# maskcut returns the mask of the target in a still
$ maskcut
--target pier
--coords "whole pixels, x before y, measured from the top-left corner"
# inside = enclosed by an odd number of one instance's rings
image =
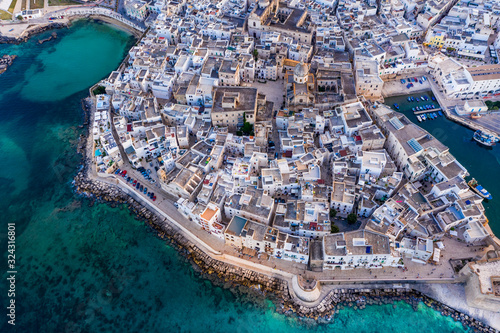
[[[413,115],[418,115],[422,114],[435,112],[442,111],[442,109],[440,108],[433,108],[433,109],[417,111],[412,112],[415,114]]]
[[[449,102],[441,91],[439,86],[432,80],[430,80],[430,86],[435,97],[440,106],[443,106],[442,111],[445,117],[450,120],[456,123],[466,127],[474,131],[480,130],[493,136],[500,137],[500,129],[494,129],[487,128],[472,119],[459,116],[452,113],[453,106],[449,106]]]

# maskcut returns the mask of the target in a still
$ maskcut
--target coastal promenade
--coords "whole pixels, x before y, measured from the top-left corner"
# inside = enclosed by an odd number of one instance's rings
[[[114,25],[121,28],[129,31],[137,37],[146,31],[146,27],[136,23],[128,19],[119,13],[108,8],[100,7],[93,5],[80,5],[76,6],[61,6],[49,7],[45,9],[45,13],[43,17],[35,19],[31,19],[27,21],[14,21],[3,23],[0,27],[0,36],[15,39],[23,38],[31,32],[40,28],[56,24],[61,24],[65,25],[69,24],[72,20],[80,18],[96,18]]]
[[[431,89],[442,109],[446,117],[451,120],[474,131],[479,130],[487,132],[499,137],[500,137],[500,113],[494,113],[486,115],[479,119],[472,119],[468,117],[460,116],[455,113],[454,109],[457,103],[457,99],[450,99],[444,94],[439,86],[432,77],[428,81]]]

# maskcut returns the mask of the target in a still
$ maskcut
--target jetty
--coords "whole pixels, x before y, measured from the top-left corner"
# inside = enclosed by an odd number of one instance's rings
[[[432,109],[416,111],[412,112],[415,114],[413,115],[418,115],[428,113],[437,112],[443,110],[440,108],[434,108]]]
[[[38,40],[38,43],[41,44],[42,44],[53,39],[56,39],[57,38],[57,34],[58,33],[54,32],[49,37],[44,39]]]
[[[443,113],[446,118],[456,123],[466,127],[474,131],[480,130],[484,132],[492,135],[496,137],[500,138],[500,127],[498,130],[494,130],[487,128],[483,126],[477,122],[469,118],[461,117],[453,113],[451,105],[450,107],[443,107],[442,110]],[[435,82],[431,82],[430,86],[435,97],[439,105],[445,105],[443,106],[449,105],[444,98],[440,89]]]

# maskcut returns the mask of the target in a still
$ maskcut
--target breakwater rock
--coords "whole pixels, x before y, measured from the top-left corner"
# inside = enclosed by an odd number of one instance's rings
[[[25,31],[21,36],[17,37],[0,36],[0,44],[19,44],[26,41],[33,36],[52,29],[59,29],[67,27],[69,25],[66,23],[59,23],[55,22],[49,24],[37,26],[31,29]]]
[[[8,68],[8,67],[12,65],[13,61],[17,56],[15,55],[3,55],[0,59],[0,74],[4,73]]]

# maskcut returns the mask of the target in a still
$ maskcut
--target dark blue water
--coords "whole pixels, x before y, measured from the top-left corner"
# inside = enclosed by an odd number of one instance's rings
[[[412,332],[416,329],[428,332],[463,332],[461,325],[422,305],[416,312],[407,304],[369,306],[364,310],[345,309],[339,312],[333,324],[305,327],[296,319],[277,314],[270,301],[237,296],[198,277],[191,267],[166,243],[154,237],[142,223],[133,218],[125,207],[111,208],[101,203],[89,208],[89,202],[72,193],[71,181],[79,166],[79,157],[75,153],[81,121],[80,99],[87,96],[89,87],[116,68],[134,41],[128,34],[106,25],[80,21],[70,29],[58,31],[58,39],[39,46],[37,39],[46,37],[49,33],[38,36],[23,45],[0,45],[0,53],[18,54],[14,64],[0,79],[0,207],[2,214],[0,247],[2,251],[0,292],[2,303],[0,332],[313,332]],[[7,291],[6,276],[7,222],[16,223],[16,327],[9,326],[6,321]]]
[[[416,106],[421,106],[425,104],[433,104],[437,106],[438,102],[430,101],[416,103],[414,102],[407,102],[407,96],[408,95],[386,98],[385,104],[392,107],[395,102],[400,106],[400,112],[404,113],[409,119],[423,128],[444,144],[449,147],[451,153],[468,171],[470,175],[468,179],[473,177],[492,194],[493,200],[488,202],[484,201],[485,212],[492,230],[496,235],[500,235],[500,173],[496,171],[500,169],[500,147],[484,147],[472,139],[474,131],[450,121],[443,116],[430,120],[419,122],[411,109]],[[432,96],[431,92],[414,94],[413,96],[417,97],[425,95]]]

